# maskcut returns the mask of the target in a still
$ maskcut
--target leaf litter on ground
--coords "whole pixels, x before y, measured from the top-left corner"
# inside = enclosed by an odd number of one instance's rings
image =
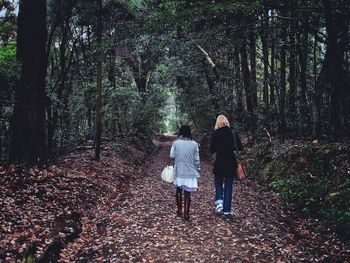
[[[213,207],[214,191],[211,159],[202,158],[202,173],[199,182],[199,192],[192,194],[191,221],[187,222],[177,217],[175,212],[174,187],[161,181],[160,176],[163,167],[167,164],[171,141],[155,142],[160,148],[158,153],[150,157],[142,167],[131,165],[112,154],[103,157],[100,163],[91,160],[91,152],[73,154],[59,159],[56,164],[44,170],[34,168],[24,175],[14,167],[1,168],[1,200],[0,258],[10,262],[23,253],[33,244],[37,244],[38,256],[55,240],[59,238],[64,240],[69,233],[76,228],[68,215],[75,212],[79,221],[79,236],[71,242],[66,242],[60,253],[59,262],[349,262],[350,251],[335,235],[316,220],[300,217],[276,195],[252,181],[236,182],[234,186],[233,209],[234,216],[232,221],[225,220],[215,215]],[[143,155],[138,152],[139,158]]]

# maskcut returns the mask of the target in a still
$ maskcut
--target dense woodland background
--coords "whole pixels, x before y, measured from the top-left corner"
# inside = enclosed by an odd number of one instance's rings
[[[114,1],[44,0],[32,2],[2,0],[1,5],[0,76],[1,82],[0,126],[1,136],[0,145],[2,162],[46,163],[48,157],[60,147],[93,138],[98,146],[101,137],[111,138],[134,135],[147,137],[160,132],[174,132],[181,123],[190,122],[198,132],[211,131],[216,113],[225,113],[241,131],[247,131],[254,139],[267,129],[271,134],[280,136],[282,141],[286,138],[306,138],[310,137],[340,141],[349,133],[350,122],[349,83],[349,29],[350,1],[209,1],[150,1],[146,0]]]
[[[249,177],[274,190],[295,206],[300,213],[320,219],[333,229],[349,244],[350,236],[350,165],[349,161],[350,107],[350,0],[291,0],[287,1],[265,0],[166,1],[150,0],[0,0],[0,172],[5,197],[22,193],[17,189],[37,189],[36,180],[43,180],[49,188],[54,185],[48,175],[46,164],[55,162],[55,158],[80,145],[93,145],[95,156],[90,156],[98,161],[104,150],[100,143],[107,141],[117,143],[107,149],[123,152],[127,159],[140,163],[144,155],[132,155],[149,147],[152,137],[157,134],[175,134],[181,124],[190,124],[202,146],[203,154],[217,114],[224,113],[239,131],[245,143],[244,159],[248,164]],[[75,156],[77,163],[106,168],[104,162],[87,161],[86,154]],[[69,176],[70,170],[62,164],[51,168],[62,176]],[[6,208],[14,223],[18,223],[17,217],[10,202]],[[118,165],[106,167],[117,175],[119,159],[107,158]],[[7,213],[3,213],[2,222],[9,222]],[[23,165],[34,168],[28,170],[15,168]],[[144,145],[143,149],[134,150],[134,145]],[[32,194],[45,196],[40,189]],[[74,194],[81,196],[78,187]],[[19,199],[30,199],[20,194]],[[43,206],[48,205],[43,197]]]

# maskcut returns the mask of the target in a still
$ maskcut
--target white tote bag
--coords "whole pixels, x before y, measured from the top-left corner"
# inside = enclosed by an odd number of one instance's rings
[[[169,166],[167,165],[163,170],[161,175],[161,179],[166,182],[168,183],[172,183],[174,180],[174,170],[173,166]]]

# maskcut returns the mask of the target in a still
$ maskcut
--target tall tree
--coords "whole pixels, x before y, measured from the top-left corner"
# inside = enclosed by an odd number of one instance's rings
[[[269,10],[265,9],[265,16],[266,21],[263,26],[260,34],[261,36],[262,47],[263,55],[263,66],[264,70],[263,81],[263,100],[266,108],[269,106],[269,100],[268,96],[269,92],[268,93],[269,75],[269,60],[268,39],[269,22],[268,17],[268,11]]]
[[[46,118],[45,114],[46,102],[45,81],[47,68],[46,45],[47,38],[46,17],[46,0],[20,0],[19,7],[17,37],[17,57],[20,64],[21,62],[21,73],[20,82],[15,92],[15,101],[12,125],[12,140],[10,154],[10,162],[33,164],[43,164],[47,162]]]
[[[237,103],[236,110],[237,114],[235,114],[234,119],[236,119],[240,122],[242,122],[241,118],[243,114],[244,110],[243,96],[241,78],[241,74],[240,55],[239,45],[238,41],[234,41],[234,49],[233,53],[234,59],[234,73],[235,79],[234,77],[235,82],[234,87],[236,91],[237,97]]]
[[[102,79],[103,67],[102,63],[101,52],[98,52],[97,57],[97,64],[96,87],[96,115],[95,138],[95,159],[100,161],[100,155],[102,127],[101,121],[102,117]],[[97,23],[96,30],[98,50],[101,51],[102,41],[102,32],[103,28],[102,21],[102,11],[103,5],[102,0],[97,0]]]
[[[335,139],[339,138],[343,129],[343,123],[340,119],[344,113],[341,108],[341,102],[347,98],[349,94],[347,90],[349,85],[349,79],[344,67],[344,51],[341,47],[339,37],[344,19],[339,11],[343,3],[336,3],[330,0],[323,0],[323,9],[325,20],[325,26],[327,34],[326,50],[321,70],[315,85],[313,113],[313,136],[318,137],[322,134],[321,115],[322,101],[322,97],[325,92],[329,93],[330,105],[329,110],[330,114],[329,118],[330,122],[330,129],[327,129],[327,133]]]
[[[275,82],[276,84],[275,77],[276,51],[276,42],[275,38],[276,36],[275,29],[273,26],[271,29],[271,71],[269,79],[270,91],[270,105],[272,105],[272,107],[275,107]],[[275,12],[271,11],[271,14],[274,15],[274,13]]]
[[[251,81],[251,91],[253,107],[256,108],[257,104],[257,77],[256,58],[256,35],[254,31],[253,31],[249,33],[249,57],[250,61]]]
[[[77,44],[77,38],[71,43],[71,24],[70,20],[72,16],[72,12],[74,7],[74,0],[67,0],[63,1],[55,0],[48,5],[49,14],[52,18],[48,26],[49,30],[47,43],[48,59],[49,60],[51,55],[52,66],[56,65],[55,70],[51,70],[51,74],[56,74],[57,79],[54,84],[50,93],[55,93],[56,95],[53,101],[51,97],[47,104],[48,132],[48,150],[49,154],[52,153],[56,146],[57,142],[56,134],[57,134],[60,113],[64,111],[63,107],[63,103],[67,96],[65,93],[66,89],[66,83],[67,79],[74,55],[75,48]],[[49,54],[58,50],[57,54]],[[54,42],[57,47],[52,48]]]
[[[336,3],[330,0],[323,0],[325,21],[326,21],[327,39],[327,45],[324,64],[326,74],[322,75],[328,79],[321,79],[322,83],[329,83],[328,90],[327,90],[330,95],[331,104],[330,105],[330,116],[331,130],[330,134],[334,136],[335,140],[339,138],[343,129],[343,123],[341,120],[343,113],[341,107],[341,103],[349,94],[348,90],[350,82],[344,67],[344,49],[341,48],[342,44],[338,37],[343,29],[343,25],[345,22],[345,17],[339,14],[336,5]],[[339,4],[338,9],[342,8],[342,3]],[[346,25],[344,30],[348,31],[348,27]]]
[[[296,21],[292,20],[291,20],[290,24],[289,43],[289,74],[288,78],[289,86],[289,103],[288,107],[290,123],[291,127],[294,132],[297,125],[296,124],[296,98],[297,90],[296,63],[296,36],[295,38],[296,32]]]
[[[281,47],[280,48],[280,81],[279,86],[280,90],[279,103],[279,118],[278,127],[279,133],[281,136],[281,142],[284,142],[285,136],[286,125],[285,112],[286,90],[286,61],[287,31],[286,24],[285,26],[283,22],[280,34]]]
[[[307,65],[307,61],[309,49],[308,41],[309,31],[309,21],[304,21],[299,23],[299,29],[296,35],[297,41],[297,46],[298,60],[300,67],[299,77],[300,81],[300,91],[299,96],[300,100],[299,107],[299,126],[301,134],[305,134],[305,127],[309,127],[310,121],[308,117],[309,113],[306,94],[307,88],[307,72],[308,68]]]

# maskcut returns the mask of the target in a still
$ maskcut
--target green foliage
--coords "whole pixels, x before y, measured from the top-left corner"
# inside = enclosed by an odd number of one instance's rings
[[[0,46],[5,45],[10,42],[15,40],[16,32],[16,25],[15,4],[16,4],[14,1],[6,0],[1,0],[0,5],[0,10],[1,14],[0,21]]]
[[[16,60],[16,45],[12,43],[5,45],[4,47],[0,47],[0,77],[2,89],[2,93],[3,99],[8,97],[12,92],[13,89],[16,84],[18,77],[19,71],[19,67]]]
[[[334,226],[345,239],[350,240],[350,212],[350,181],[347,175],[349,164],[348,156],[350,149],[349,145],[343,145],[337,144],[320,146],[311,144],[305,145],[297,145],[289,147],[283,150],[277,149],[280,153],[277,157],[270,161],[265,162],[260,168],[256,178],[262,183],[266,183],[283,198],[289,202],[294,204],[302,214],[314,216],[319,218],[330,225]],[[279,147],[286,147],[282,145]]]
[[[0,48],[0,106],[1,104],[0,113],[0,130],[2,135],[0,139],[1,140],[0,147],[0,162],[5,161],[9,150],[10,127],[10,123],[13,112],[13,101],[14,91],[19,79],[19,66],[16,60],[16,48],[15,44],[10,43]]]
[[[147,136],[151,136],[153,132],[160,131],[159,122],[163,117],[159,109],[160,109],[165,105],[166,96],[162,89],[155,88],[155,89],[152,93],[148,95],[148,98],[146,102],[142,102],[142,100],[138,100],[137,107],[134,108],[132,113],[134,117],[134,128],[138,131],[142,132],[145,131]],[[146,124],[147,130],[141,130],[145,128],[143,124]],[[140,128],[140,123],[142,125]]]
[[[56,140],[59,145],[92,137],[94,129],[96,60],[97,56],[102,57],[104,67],[103,84],[103,135],[109,137],[141,131],[147,135],[157,132],[175,132],[181,124],[188,123],[199,132],[206,133],[211,130],[217,113],[224,113],[242,130],[249,130],[257,134],[265,133],[264,127],[272,134],[279,132],[280,116],[286,115],[286,132],[292,135],[306,135],[310,130],[312,115],[311,106],[302,108],[301,104],[311,104],[314,91],[314,75],[319,73],[322,65],[324,44],[314,43],[311,34],[318,35],[317,41],[325,36],[325,24],[322,4],[316,2],[241,0],[199,1],[103,0],[103,40],[101,45],[96,44],[96,1],[72,1],[50,0],[48,4],[48,26],[52,42],[48,69],[47,86],[53,114],[57,117]],[[285,114],[280,108],[281,59],[280,54],[282,47],[286,48],[286,60],[288,65],[293,54],[297,56],[295,66],[299,74],[295,75],[299,93],[302,73],[300,62],[303,55],[310,65],[306,65],[306,99],[304,103],[296,93],[295,103],[287,103],[290,87],[287,75],[286,88]],[[13,44],[0,48],[0,65],[9,65],[8,61],[15,61],[15,48]],[[3,82],[15,87],[16,71],[13,66],[0,68]],[[265,80],[270,89],[274,89],[275,101],[265,104],[262,99],[262,85]],[[255,92],[258,99],[252,110],[248,110],[248,95],[253,92],[247,83],[253,83],[253,76],[257,84]],[[247,48],[248,80],[244,81],[243,66],[241,50],[244,44]],[[312,174],[319,170],[328,170],[327,161],[317,160],[317,167],[309,169]],[[15,24],[12,19],[10,23],[0,23],[0,31],[14,32]],[[346,15],[349,11],[341,11],[341,7],[350,5],[344,0],[334,4],[335,12]],[[276,175],[276,171],[285,167],[277,162],[272,168],[263,170],[270,176]],[[263,38],[266,33],[268,65],[264,65]],[[287,43],[281,41],[281,28],[287,28]],[[324,102],[324,128],[327,124],[328,108]],[[292,36],[293,17],[300,20],[295,26],[296,34]],[[291,69],[287,65],[283,72],[290,76]],[[255,76],[252,67],[253,59],[257,62]],[[14,6],[7,0],[11,14]],[[208,55],[214,63],[215,67],[208,63]],[[295,38],[296,46],[291,45],[291,37]],[[305,38],[308,47],[300,46]],[[277,17],[265,20],[267,14]],[[264,79],[265,67],[269,75]],[[312,65],[318,65],[314,73]],[[256,53],[252,59],[254,49]]]
[[[128,7],[130,11],[135,12],[141,11],[147,9],[147,4],[146,6],[145,1],[139,0],[121,0],[120,2]]]
[[[4,65],[2,66],[5,67],[5,64],[9,63],[14,61],[16,57],[16,45],[12,43],[8,44],[3,47],[0,47],[0,65]]]

